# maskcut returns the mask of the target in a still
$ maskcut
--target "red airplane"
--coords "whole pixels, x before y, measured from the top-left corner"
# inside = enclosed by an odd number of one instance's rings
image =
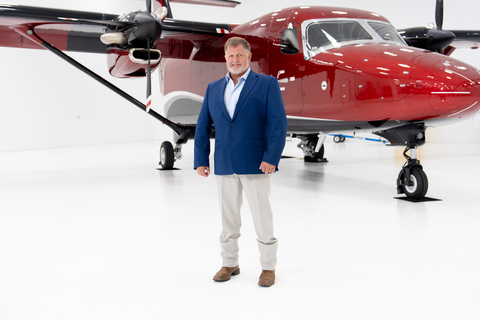
[[[417,148],[425,143],[425,132],[428,127],[472,118],[480,112],[480,71],[449,56],[457,46],[479,47],[480,33],[476,31],[442,31],[443,0],[437,0],[436,13],[436,27],[397,30],[381,15],[368,11],[345,8],[304,6],[278,10],[243,24],[223,24],[173,20],[170,2],[177,2],[235,7],[240,2],[229,0],[153,0],[146,0],[146,9],[118,15],[4,4],[0,3],[0,46],[19,48],[46,49],[87,74],[171,128],[175,132],[174,146],[166,140],[160,147],[160,164],[165,169],[172,169],[175,160],[182,159],[181,147],[194,137],[196,121],[208,83],[224,76],[227,72],[225,67],[223,45],[229,37],[240,36],[248,39],[254,53],[251,66],[254,71],[276,77],[279,81],[288,118],[288,133],[301,140],[299,147],[304,151],[305,161],[321,161],[324,152],[323,145],[326,134],[368,130],[388,140],[392,146],[405,146],[404,156],[407,160],[397,178],[397,192],[406,194],[408,198],[423,198],[428,191],[428,180],[416,155]],[[106,53],[110,74],[116,78],[147,77],[147,100],[151,94],[151,74],[156,68],[160,70],[161,92],[165,98],[165,117],[154,111],[148,101],[145,105],[68,56],[65,51]]]

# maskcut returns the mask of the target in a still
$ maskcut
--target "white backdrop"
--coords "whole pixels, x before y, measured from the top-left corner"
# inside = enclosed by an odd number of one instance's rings
[[[0,151],[19,150],[158,139],[171,139],[171,131],[158,122],[95,81],[46,51],[0,48],[0,91],[1,95],[0,116]],[[363,1],[343,0],[332,1],[310,0],[299,1],[283,0],[243,0],[241,5],[234,9],[178,4],[172,3],[173,16],[177,19],[214,22],[243,23],[277,9],[299,5],[331,5],[376,11],[389,19],[396,28],[402,28],[425,25],[434,21],[435,0],[408,0],[398,1],[368,0]],[[42,0],[41,5],[45,7],[113,13],[127,13],[135,9],[144,9],[144,2],[139,0],[110,0],[96,1],[90,0],[78,1]],[[476,20],[480,7],[480,3],[467,0],[445,0],[444,29],[480,29],[480,22]],[[145,100],[145,79],[114,79],[108,74],[105,55],[76,54],[71,55],[93,70],[114,83],[141,101]],[[480,142],[480,119],[474,119],[453,125],[429,130],[426,137],[429,142],[450,141]],[[480,50],[460,50],[451,55],[480,69]],[[155,110],[162,113],[161,97],[158,92],[154,97]],[[22,0],[18,4],[38,6],[38,0]],[[158,74],[154,74],[153,89],[158,88]]]

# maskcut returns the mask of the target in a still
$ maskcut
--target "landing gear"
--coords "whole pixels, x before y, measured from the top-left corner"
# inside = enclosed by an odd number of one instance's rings
[[[414,124],[410,124],[400,127],[374,132],[378,135],[387,139],[392,146],[406,146],[403,154],[407,161],[402,168],[397,179],[397,194],[405,194],[408,198],[417,199],[424,198],[428,190],[428,179],[419,160],[417,158],[416,149],[425,143],[425,134],[426,128],[423,123],[416,123]],[[410,152],[410,156],[406,155],[409,150]]]
[[[160,161],[159,163],[164,170],[169,170],[173,168],[174,163],[175,159],[175,155],[174,150],[172,145],[169,141],[165,141],[161,144],[160,151]]]
[[[408,198],[418,199],[423,198],[426,194],[428,190],[428,179],[421,165],[420,166],[420,161],[416,159],[416,149],[411,149],[407,146],[403,154],[407,160],[406,164],[403,167],[399,174],[397,181],[397,193],[399,194],[404,193]],[[410,149],[412,157],[410,157],[406,154]]]
[[[179,132],[175,131],[174,134],[173,140],[175,144],[175,148],[169,141],[165,141],[161,144],[160,151],[160,161],[159,163],[163,170],[169,170],[173,169],[174,162],[177,160],[181,160],[183,156],[182,152],[182,148],[185,143],[190,139],[194,139],[195,133],[195,126],[185,126],[183,131],[179,130]]]
[[[296,137],[302,140],[297,146],[299,148],[303,150],[304,156],[304,162],[328,162],[324,157],[324,142],[327,136],[323,135],[319,136],[315,134],[310,134],[308,135],[296,135]]]

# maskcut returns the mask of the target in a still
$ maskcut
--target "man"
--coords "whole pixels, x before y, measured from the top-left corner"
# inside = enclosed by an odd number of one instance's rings
[[[250,45],[244,38],[235,37],[229,39],[225,45],[225,56],[228,72],[226,77],[209,84],[198,119],[196,129],[194,153],[194,167],[200,176],[206,177],[210,175],[209,155],[210,151],[210,136],[213,124],[215,129],[215,149],[214,158],[222,220],[222,229],[220,237],[223,266],[212,279],[219,282],[228,281],[232,276],[240,273],[238,261],[238,241],[241,224],[240,210],[242,203],[242,192],[245,191],[253,218],[258,244],[262,269],[258,285],[268,287],[275,283],[275,270],[277,259],[277,241],[273,233],[273,218],[269,200],[271,176],[276,170],[285,144],[287,121],[278,81],[274,77],[257,74],[250,69],[250,63],[252,56]]]

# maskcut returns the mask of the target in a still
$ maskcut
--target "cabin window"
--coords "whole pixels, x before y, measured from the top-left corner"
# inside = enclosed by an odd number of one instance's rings
[[[306,31],[307,37],[307,48],[310,50],[315,50],[324,46],[339,46],[339,43],[348,41],[363,40],[371,40],[372,36],[356,21],[344,20],[346,21],[329,21],[312,23],[308,26]]]
[[[391,25],[383,23],[371,21],[367,22],[374,30],[383,40],[390,41],[400,44],[405,44],[401,37],[399,35],[396,29]]]
[[[289,28],[287,29],[282,33],[280,46],[281,50],[282,53],[289,54],[297,54],[299,51],[300,45],[299,47],[298,33],[297,29],[298,28],[294,27],[293,28]]]

